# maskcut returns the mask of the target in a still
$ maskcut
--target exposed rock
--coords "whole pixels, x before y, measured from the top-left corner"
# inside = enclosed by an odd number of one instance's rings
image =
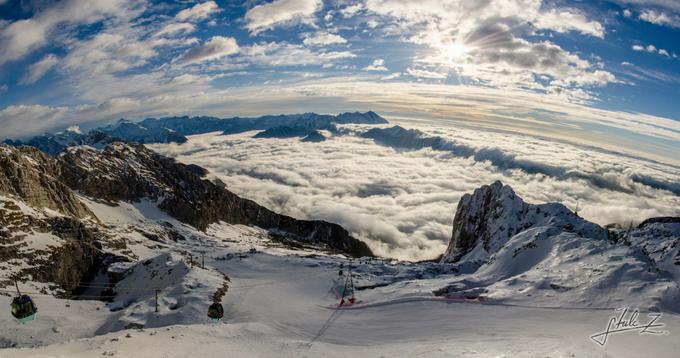
[[[33,147],[16,148],[8,146],[0,146],[0,195],[7,195],[17,197],[34,207],[51,209],[66,215],[82,218],[89,216],[94,217],[91,211],[75,197],[71,190],[59,180],[61,173],[61,166],[55,159]]]
[[[639,230],[649,224],[657,223],[670,224],[680,224],[680,217],[655,217],[653,218],[648,218],[638,225]]]

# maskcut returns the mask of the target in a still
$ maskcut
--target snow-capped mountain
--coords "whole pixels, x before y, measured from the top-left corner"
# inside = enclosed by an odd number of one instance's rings
[[[100,149],[117,140],[144,144],[157,143],[184,143],[188,140],[185,136],[220,131],[226,134],[232,134],[255,130],[262,130],[255,138],[266,138],[277,137],[281,138],[298,137],[304,137],[312,133],[316,130],[327,130],[333,132],[337,132],[336,124],[383,124],[388,122],[375,112],[370,111],[365,113],[355,112],[342,113],[336,116],[311,113],[284,115],[270,115],[253,118],[246,118],[186,117],[148,118],[139,122],[133,122],[123,119],[113,124],[95,129],[85,134],[72,130],[68,130],[53,134],[46,134],[34,137],[25,141],[8,139],[3,142],[13,146],[30,146],[35,147],[51,155],[55,156],[64,151],[67,147],[86,145]],[[315,135],[309,138],[319,142],[319,137]]]
[[[185,136],[175,131],[165,128],[148,128],[137,123],[125,120],[119,120],[118,122],[112,125],[100,128],[99,130],[114,138],[118,138],[128,142],[147,143],[184,143],[188,140]]]
[[[677,250],[675,246],[680,238],[678,219],[650,219],[636,229],[625,233],[625,239],[619,239],[621,233],[612,232],[586,220],[559,203],[527,204],[509,187],[498,181],[479,188],[461,198],[453,221],[452,238],[441,262],[457,262],[462,272],[470,273],[459,277],[441,290],[438,294],[464,293],[515,302],[531,301],[535,304],[553,304],[582,307],[615,307],[635,302],[655,311],[664,309],[679,310],[680,287],[671,277],[677,277]]]
[[[537,238],[555,235],[561,232],[569,232],[582,237],[597,240],[605,240],[609,237],[607,230],[593,223],[584,220],[560,203],[552,203],[536,205],[528,204],[515,194],[511,187],[503,185],[499,180],[492,184],[483,186],[475,190],[473,194],[466,194],[459,201],[453,222],[453,231],[451,241],[441,261],[446,262],[470,261],[475,260],[484,261],[507,245],[511,238],[528,230]]]
[[[189,135],[220,131],[226,134],[232,134],[255,130],[265,130],[276,127],[291,127],[304,128],[309,131],[317,129],[327,129],[332,128],[333,124],[383,124],[388,123],[384,118],[374,112],[370,111],[365,113],[353,112],[342,113],[336,116],[311,113],[284,115],[269,115],[253,118],[245,118],[237,117],[220,119],[215,117],[169,117],[157,119],[152,118],[141,121],[140,125],[149,128],[166,128],[176,131],[185,135]]]

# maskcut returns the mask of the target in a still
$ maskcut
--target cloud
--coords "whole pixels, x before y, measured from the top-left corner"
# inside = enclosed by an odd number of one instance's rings
[[[365,67],[361,70],[368,71],[389,71],[389,69],[384,66],[384,59],[378,58],[373,61],[371,65]]]
[[[670,54],[666,49],[657,48],[656,46],[652,44],[648,44],[647,46],[643,46],[639,44],[636,44],[631,47],[635,51],[653,53],[658,54],[662,56],[664,56],[668,58],[675,57]]]
[[[219,11],[218,5],[213,1],[207,1],[193,6],[193,7],[181,10],[175,17],[178,21],[196,21],[205,19],[210,17],[215,13]]]
[[[410,68],[408,68],[407,71],[408,74],[414,77],[420,78],[439,79],[445,79],[448,77],[447,74],[420,69]]]
[[[147,64],[147,61],[158,54],[152,43],[139,41],[135,35],[123,33],[116,33],[112,31],[99,33],[88,40],[77,43],[63,59],[63,68],[76,78],[83,76],[97,76],[121,72]]]
[[[0,29],[0,46],[3,50],[0,54],[0,65],[8,61],[20,59],[32,51],[47,44],[50,36],[54,36],[54,30],[58,25],[67,24],[92,24],[100,21],[108,16],[125,16],[130,9],[141,6],[127,4],[121,0],[100,1],[80,0],[67,0],[52,4],[44,9],[37,12],[32,18],[17,20]]]
[[[639,15],[639,19],[658,25],[662,26],[666,26],[674,28],[680,28],[680,15],[674,14],[670,14],[662,11],[648,10],[643,10]]]
[[[581,216],[602,224],[617,222],[639,221],[652,216],[680,214],[680,198],[670,192],[632,180],[641,174],[666,183],[679,175],[678,168],[656,165],[634,158],[617,156],[594,149],[514,134],[478,130],[441,122],[436,125],[407,121],[409,126],[423,131],[430,137],[438,137],[483,154],[481,158],[456,156],[445,150],[435,150],[426,147],[410,150],[398,149],[377,145],[373,141],[353,135],[334,136],[322,143],[305,143],[295,139],[254,139],[251,132],[238,135],[206,135],[194,137],[186,144],[154,145],[153,148],[182,162],[198,164],[208,169],[236,193],[273,209],[298,218],[319,218],[339,223],[363,240],[379,255],[413,260],[434,258],[443,252],[451,236],[451,223],[459,198],[479,186],[498,180],[511,185],[520,196],[531,203],[560,202],[572,208],[579,202]],[[562,173],[579,173],[583,176],[555,177],[518,168],[502,167],[492,164],[490,157],[499,164],[515,162],[530,167],[559,167]],[[589,179],[594,174],[615,185],[596,185]],[[371,127],[367,126],[348,126],[349,133],[361,133]],[[315,158],[316,165],[309,165],[308,157]]]
[[[313,22],[313,15],[322,8],[323,4],[321,0],[275,0],[271,2],[258,5],[248,10],[245,15],[246,27],[254,36],[261,32],[279,26],[289,25],[297,23],[309,23]]]
[[[604,38],[604,26],[598,22],[593,20],[589,20],[581,13],[570,10],[563,10],[551,9],[540,14],[532,23],[539,29],[549,29],[558,32],[578,31],[580,33],[597,37]]]
[[[346,39],[339,35],[326,32],[318,32],[311,34],[307,34],[303,36],[303,44],[310,46],[322,46],[336,44],[342,44],[347,43]]]
[[[602,38],[605,31],[604,26],[596,20],[588,19],[578,10],[558,8],[543,9],[540,1],[511,0],[499,2],[440,1],[426,0],[417,2],[396,0],[368,0],[366,4],[367,10],[393,23],[387,30],[391,34],[399,34],[409,42],[430,47],[433,52],[415,59],[421,66],[420,70],[436,74],[430,77],[422,71],[420,78],[442,79],[444,70],[448,70],[460,82],[510,89],[531,90],[540,93],[560,94],[563,98],[576,103],[586,103],[594,101],[597,97],[588,89],[619,82],[614,75],[576,54],[565,50],[554,42],[522,38],[522,29],[548,30],[560,33],[575,32]]]
[[[250,63],[269,66],[290,66],[297,65],[301,66],[310,65],[321,65],[330,63],[334,61],[352,58],[357,56],[349,51],[312,51],[304,46],[286,43],[268,42],[270,43],[260,43],[242,47],[243,58]]]
[[[340,9],[340,13],[344,18],[348,18],[352,17],[356,15],[362,11],[366,9],[365,8],[364,4],[360,3],[355,3],[357,4],[350,5]]]
[[[194,47],[188,50],[178,58],[177,62],[186,64],[211,60],[237,53],[239,51],[239,47],[235,39],[230,37],[214,36],[200,46]]]
[[[35,83],[54,67],[59,61],[58,57],[53,54],[49,54],[39,61],[34,63],[28,67],[27,71],[24,76],[20,79],[19,84],[23,84],[23,85]]]
[[[187,23],[171,23],[166,25],[153,35],[155,37],[169,36],[173,36],[179,34],[185,34],[195,32],[196,28],[193,24]]]
[[[66,120],[68,120],[67,115],[69,111],[67,107],[51,107],[39,105],[19,105],[15,106],[10,106],[0,111],[0,125],[3,129],[3,136],[10,138],[17,138],[39,133],[53,129],[61,125]]]

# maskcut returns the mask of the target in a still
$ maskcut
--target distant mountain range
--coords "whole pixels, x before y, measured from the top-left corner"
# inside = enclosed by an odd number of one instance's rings
[[[336,115],[326,115],[311,113],[284,115],[269,115],[252,118],[235,117],[231,118],[202,117],[167,117],[158,119],[148,118],[136,123],[122,119],[114,124],[94,129],[87,133],[69,130],[53,134],[46,134],[23,141],[19,140],[5,140],[5,143],[14,146],[33,146],[53,156],[63,152],[67,147],[85,145],[100,149],[117,140],[144,144],[155,143],[186,143],[187,136],[212,132],[221,132],[225,134],[234,134],[248,131],[261,130],[255,137],[262,138],[272,138],[307,137],[312,134],[306,141],[323,141],[321,137],[313,132],[320,130],[337,131],[336,124],[381,124],[388,123],[384,118],[374,112],[370,111],[365,113],[349,112]]]

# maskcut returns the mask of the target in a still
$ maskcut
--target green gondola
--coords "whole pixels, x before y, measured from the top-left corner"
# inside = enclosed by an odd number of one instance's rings
[[[11,312],[14,318],[20,323],[24,324],[35,319],[37,312],[37,307],[31,298],[27,295],[21,295],[16,297],[12,300],[11,307]]]

